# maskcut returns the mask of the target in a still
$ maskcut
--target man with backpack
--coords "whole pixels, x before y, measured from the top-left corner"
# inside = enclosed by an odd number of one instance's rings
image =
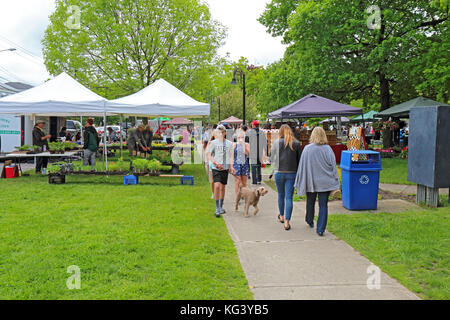
[[[96,165],[96,154],[98,150],[100,139],[96,130],[94,126],[94,120],[90,117],[86,122],[86,126],[83,133],[84,143],[84,152],[83,165],[86,166],[90,164],[93,171]]]

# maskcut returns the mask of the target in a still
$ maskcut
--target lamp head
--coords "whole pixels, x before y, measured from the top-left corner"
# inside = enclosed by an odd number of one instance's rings
[[[237,85],[238,83],[236,79],[236,74],[238,70],[237,67],[233,72],[233,77],[231,83],[231,85]]]

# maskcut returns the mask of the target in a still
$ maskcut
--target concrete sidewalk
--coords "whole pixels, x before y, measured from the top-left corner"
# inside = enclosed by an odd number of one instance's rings
[[[371,289],[367,288],[367,282],[372,273],[368,274],[368,268],[373,264],[343,241],[338,239],[332,234],[327,231],[324,237],[319,237],[304,221],[305,213],[304,202],[295,204],[290,231],[285,231],[282,224],[277,221],[277,194],[270,187],[265,185],[269,193],[260,199],[260,212],[255,217],[251,206],[249,219],[243,218],[243,205],[239,206],[239,212],[234,212],[234,183],[230,175],[224,206],[228,213],[223,216],[238,253],[244,271],[255,299],[274,299],[278,300],[295,299],[417,299],[418,297],[386,274],[381,271],[380,284],[380,289]]]
[[[394,184],[390,184],[380,183],[379,187],[381,190],[388,191],[395,193],[399,193],[405,195],[416,195],[417,193],[417,185],[412,185]],[[439,194],[443,195],[449,193],[449,189],[447,188],[440,188],[439,190]]]

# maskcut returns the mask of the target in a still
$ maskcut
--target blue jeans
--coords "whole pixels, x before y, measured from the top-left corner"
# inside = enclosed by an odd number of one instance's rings
[[[252,179],[252,184],[257,184],[257,183],[262,181],[261,169],[261,165],[253,165],[252,163],[251,167]]]
[[[316,198],[318,195],[319,205],[319,214],[317,224],[317,232],[320,233],[326,232],[325,231],[327,223],[328,211],[328,199],[330,192],[316,192],[314,193],[307,193],[306,208],[306,217],[305,219],[308,224],[312,224],[314,220],[315,210],[315,204]]]
[[[281,217],[283,215],[285,220],[290,220],[293,208],[293,201],[294,185],[296,177],[296,173],[281,173],[277,172],[275,175],[275,180],[278,193],[278,206]]]

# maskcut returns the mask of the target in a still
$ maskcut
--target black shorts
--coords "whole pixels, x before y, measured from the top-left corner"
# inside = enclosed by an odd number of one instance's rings
[[[227,185],[229,171],[227,170],[218,170],[212,169],[213,181],[214,183],[218,182],[224,185]]]

